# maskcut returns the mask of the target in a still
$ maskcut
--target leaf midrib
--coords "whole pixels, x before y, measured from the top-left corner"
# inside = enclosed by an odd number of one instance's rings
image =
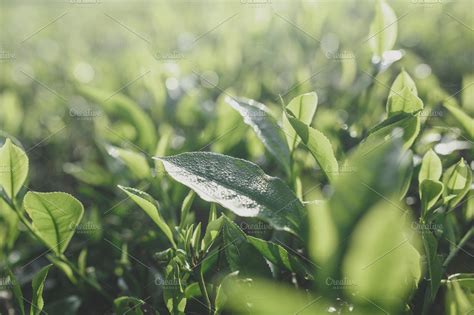
[[[35,195],[37,196],[39,201],[46,211],[51,218],[53,223],[53,226],[55,230],[56,238],[57,242],[56,243],[57,249],[59,253],[61,252],[60,247],[60,238],[59,229],[55,220],[54,217],[51,212],[45,204],[42,199],[39,195]]]

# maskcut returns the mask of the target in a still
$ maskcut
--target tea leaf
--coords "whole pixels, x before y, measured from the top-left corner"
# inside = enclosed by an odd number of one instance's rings
[[[52,265],[47,265],[41,269],[38,273],[36,273],[32,281],[32,285],[33,293],[31,302],[30,315],[37,315],[41,314],[44,306],[43,293],[44,285],[48,272]]]
[[[37,233],[53,252],[59,255],[64,252],[73,236],[76,228],[82,218],[84,211],[83,205],[75,198],[67,193],[59,192],[43,193],[29,191],[24,198],[24,207],[32,221],[32,226]]]
[[[462,158],[459,162],[453,165],[446,170],[443,175],[442,180],[446,188],[444,192],[444,199],[448,204],[450,209],[453,209],[464,197],[468,192],[471,186],[472,182],[472,170]]]
[[[181,277],[181,271],[176,257],[167,265],[165,272],[165,284],[163,287],[163,298],[165,302],[167,308],[171,314],[181,315],[185,313],[187,301],[184,291],[183,284]]]
[[[346,286],[347,294],[354,294],[354,299],[362,303],[367,303],[367,299],[387,310],[393,310],[395,314],[403,309],[405,302],[421,278],[421,261],[419,253],[411,244],[417,244],[416,234],[410,229],[410,224],[395,206],[384,201],[372,208],[367,215],[363,217],[356,227],[351,237],[349,248],[344,260],[343,270],[345,279],[349,279],[351,285]]]
[[[151,171],[146,158],[142,153],[136,152],[132,150],[124,149],[112,146],[108,146],[107,151],[111,156],[120,160],[129,168],[132,173],[136,178],[141,179],[146,178],[151,176]]]
[[[236,224],[227,218],[225,218],[223,228],[224,249],[226,260],[231,271],[239,271],[239,273],[245,276],[257,276],[255,275],[267,276],[271,275],[270,269],[266,262],[256,248],[249,243],[246,235]]]
[[[173,234],[171,230],[167,224],[161,216],[157,207],[156,201],[152,197],[146,193],[140,190],[133,188],[121,186],[117,186],[128,195],[136,204],[142,208],[145,212],[161,230],[165,235],[174,247],[176,247],[175,240],[174,242]]]
[[[389,92],[388,99],[392,98],[391,97],[402,93],[404,89],[407,89],[407,91],[417,96],[418,92],[415,84],[413,80],[407,72],[403,69],[393,82]]]
[[[12,271],[8,269],[9,278],[12,284],[12,287],[13,295],[17,303],[20,310],[21,315],[25,315],[24,298],[21,288],[21,287]]]
[[[301,315],[318,314],[325,314],[331,305],[320,296],[315,296],[301,292],[289,286],[261,279],[257,279],[252,281],[239,280],[227,281],[224,286],[224,293],[232,298],[227,300],[226,308],[232,309],[232,314],[248,314],[263,315],[286,314],[297,314]],[[355,309],[356,314],[359,311]]]
[[[258,137],[262,142],[270,153],[274,156],[288,174],[290,173],[290,152],[283,132],[281,128],[270,113],[266,106],[253,100],[241,98],[237,99],[227,97],[226,102],[239,112],[243,118],[245,123],[251,126]]]
[[[168,157],[159,158],[163,163],[168,174],[176,180],[192,189],[203,199],[209,202],[215,202],[241,216],[248,217],[257,217],[270,223],[274,228],[288,231],[304,239],[305,232],[305,208],[290,189],[281,179],[268,176],[256,165],[250,162],[224,155],[207,152],[191,152]]]
[[[418,177],[419,183],[422,183],[425,179],[429,179],[435,181],[439,180],[441,176],[442,170],[442,164],[440,159],[436,153],[432,150],[429,150],[424,156],[422,162]]]
[[[330,142],[324,134],[317,130],[310,127],[292,116],[289,112],[286,117],[291,125],[303,142],[306,145],[328,179],[332,182],[338,174],[339,170],[339,166],[334,154],[332,146]]]
[[[311,125],[314,116],[317,108],[318,100],[317,94],[314,92],[303,94],[292,99],[285,109],[293,113],[294,117],[306,125]],[[285,111],[282,116],[283,126],[285,133],[288,145],[291,152],[296,147],[299,142],[299,140],[287,116]]]
[[[369,43],[374,55],[380,57],[382,56],[384,52],[390,50],[396,42],[397,32],[397,18],[394,12],[390,6],[383,0],[378,0],[376,4],[375,12],[375,16],[373,21],[370,27],[369,39]]]
[[[311,273],[298,258],[295,257],[294,254],[289,253],[285,248],[279,245],[272,242],[263,240],[252,236],[247,236],[249,243],[253,245],[260,253],[264,257],[275,265],[293,272],[295,272],[302,276],[312,275]]]
[[[26,179],[28,172],[28,157],[22,149],[12,143],[8,137],[4,144],[0,149],[0,186],[2,186],[7,196],[11,199],[15,197],[22,187]]]
[[[428,211],[436,204],[436,202],[442,194],[444,189],[444,184],[436,180],[424,179],[420,186],[420,195],[422,203],[422,209],[423,217],[427,215]]]
[[[418,116],[402,112],[389,117],[369,131],[369,135],[367,137],[361,144],[359,149],[369,153],[373,150],[377,150],[380,145],[387,141],[392,141],[393,137],[403,136],[403,148],[408,149],[411,147],[419,133],[420,129],[420,120]]]

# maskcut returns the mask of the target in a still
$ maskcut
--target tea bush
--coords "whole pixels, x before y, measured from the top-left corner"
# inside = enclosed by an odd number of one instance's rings
[[[2,71],[0,91],[0,314],[467,314],[474,312],[474,196],[472,180],[474,127],[474,111],[472,55],[472,2],[353,0],[329,2],[239,1],[116,2],[84,1],[30,3],[2,1]]]

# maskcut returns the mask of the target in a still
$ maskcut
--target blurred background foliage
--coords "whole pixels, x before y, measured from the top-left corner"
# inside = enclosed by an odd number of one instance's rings
[[[456,122],[440,105],[448,99],[474,115],[473,14],[474,4],[471,0],[449,1],[388,1],[398,16],[398,38],[391,56],[395,61],[373,80],[372,55],[368,42],[369,25],[374,13],[374,0],[307,1],[229,1],[164,1],[160,0],[138,1],[75,0],[67,1],[2,1],[0,15],[0,129],[10,136],[21,142],[30,159],[30,188],[40,191],[62,190],[73,193],[85,204],[87,220],[102,227],[93,234],[77,235],[68,252],[74,258],[85,245],[89,248],[90,264],[114,292],[133,292],[150,289],[142,285],[147,276],[137,267],[134,279],[122,279],[123,271],[130,263],[113,247],[102,241],[103,236],[125,247],[142,261],[149,261],[148,248],[156,249],[156,230],[142,212],[134,210],[117,188],[117,184],[146,188],[159,195],[170,188],[170,200],[162,200],[168,218],[172,219],[187,191],[163,177],[158,167],[155,175],[163,180],[158,186],[144,180],[147,170],[127,168],[127,157],[118,148],[124,148],[141,155],[152,166],[151,156],[176,154],[187,151],[210,150],[254,161],[272,175],[285,177],[235,111],[223,104],[226,95],[241,96],[258,100],[273,109],[276,116],[281,115],[281,101],[288,103],[294,96],[315,90],[319,97],[318,111],[313,124],[330,138],[339,160],[364,137],[369,129],[384,119],[386,99],[395,76],[404,68],[414,78],[425,107],[422,114],[424,129],[414,148],[416,158],[421,156],[436,142],[435,150],[450,165],[462,157],[472,165],[473,149],[471,141],[464,137]],[[42,248],[26,236],[20,236],[11,255],[12,261],[28,261],[42,252]],[[307,152],[298,152],[297,158],[308,171],[302,179],[304,183],[316,183],[323,178]],[[23,281],[29,279],[38,261],[28,266]],[[55,281],[67,283],[58,272]],[[205,217],[207,205],[200,203]],[[67,296],[69,292],[58,292],[59,296]]]

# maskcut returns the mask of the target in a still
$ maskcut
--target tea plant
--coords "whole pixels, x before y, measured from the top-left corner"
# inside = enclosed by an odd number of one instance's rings
[[[77,99],[92,106],[69,108],[68,127],[81,133],[61,140],[53,152],[46,150],[40,161],[27,159],[33,149],[24,149],[17,137],[29,143],[33,133],[22,121],[29,119],[18,105],[28,92],[2,91],[0,166],[0,288],[0,314],[302,314],[470,314],[474,309],[474,277],[472,249],[474,210],[472,175],[474,128],[470,75],[460,71],[465,85],[453,94],[448,93],[438,77],[421,80],[416,66],[424,52],[397,48],[397,37],[408,29],[386,1],[378,0],[372,12],[372,21],[364,30],[363,52],[356,62],[352,51],[325,54],[339,63],[330,70],[341,74],[336,84],[328,73],[325,86],[312,87],[302,77],[313,63],[313,43],[299,37],[288,51],[303,59],[293,66],[293,59],[274,66],[299,83],[277,96],[272,94],[273,62],[252,66],[234,56],[241,48],[254,49],[254,42],[246,43],[235,32],[233,46],[214,45],[209,53],[223,58],[200,59],[201,63],[215,65],[228,90],[220,88],[212,74],[200,73],[186,66],[147,76],[139,88],[108,89],[75,82],[69,92]],[[66,192],[36,192],[29,188],[42,184],[74,193],[82,202]],[[334,44],[330,36],[317,44],[324,47]],[[287,21],[300,36],[313,37]],[[50,116],[47,125],[62,124]],[[59,152],[71,151],[64,160]],[[118,23],[133,34],[138,35],[123,23]],[[111,77],[109,87],[120,82]],[[179,71],[192,73],[179,78]]]

